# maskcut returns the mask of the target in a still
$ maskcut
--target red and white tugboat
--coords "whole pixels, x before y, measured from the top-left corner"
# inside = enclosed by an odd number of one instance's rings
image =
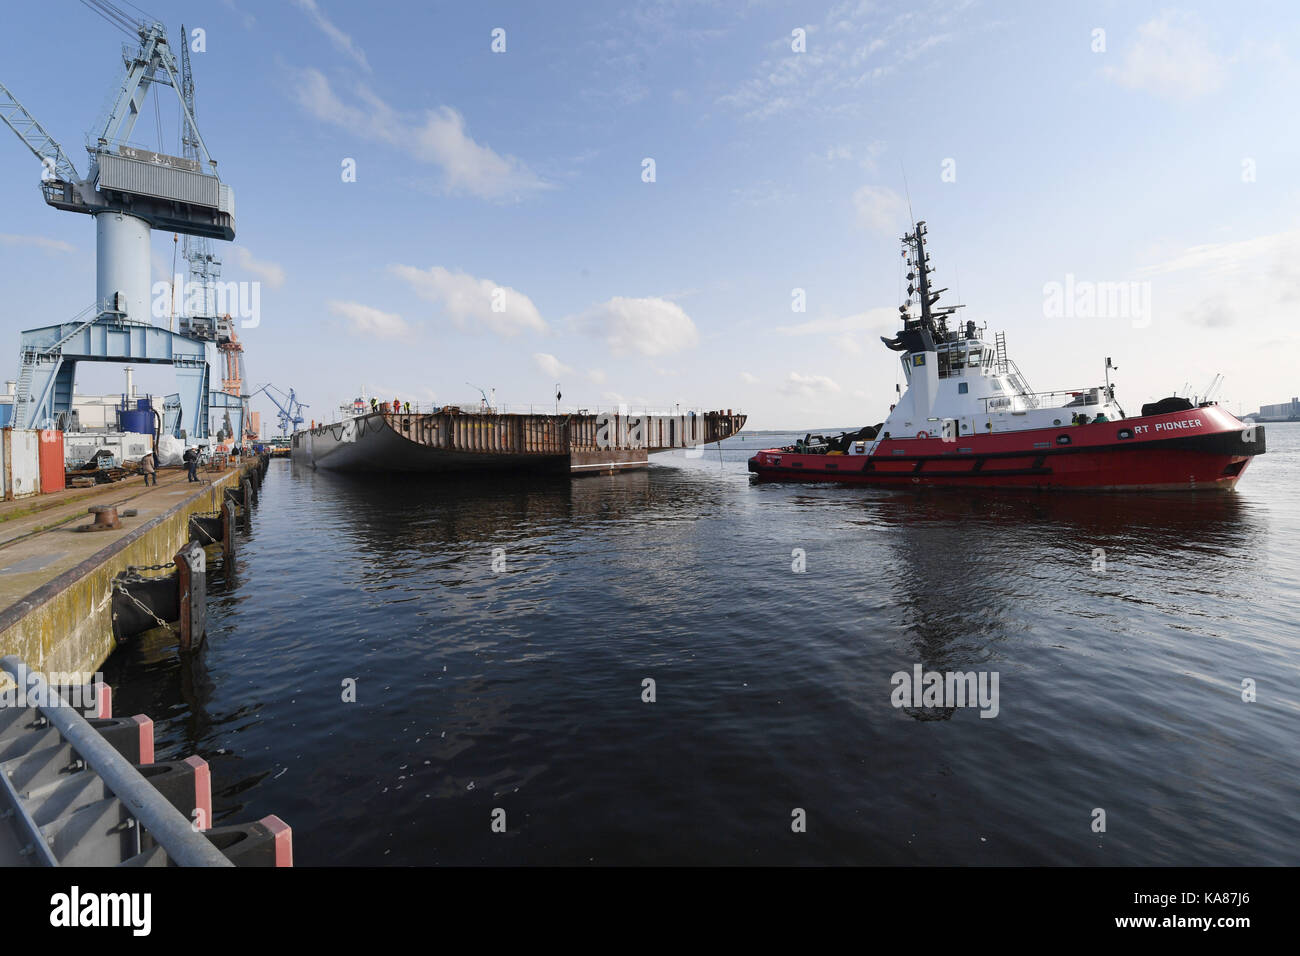
[[[900,307],[903,329],[884,344],[900,354],[907,386],[883,423],[833,437],[811,436],[789,447],[764,449],[749,460],[749,470],[763,480],[831,482],[893,486],[959,486],[1112,491],[1232,489],[1254,455],[1265,453],[1265,427],[1246,425],[1217,404],[1172,397],[1143,407],[1141,416],[1127,417],[1115,399],[1107,362],[1106,385],[1047,393],[1032,392],[1006,351],[1004,332],[988,343],[971,320],[950,330],[946,321],[960,306],[934,308],[943,290],[931,291],[924,221],[902,240],[909,267],[909,304]],[[914,295],[919,303],[919,317],[908,311]]]

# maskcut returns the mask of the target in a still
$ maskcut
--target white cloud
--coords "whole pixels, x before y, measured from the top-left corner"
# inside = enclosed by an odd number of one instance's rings
[[[360,303],[349,301],[332,300],[326,303],[328,311],[346,320],[351,331],[358,335],[372,336],[385,339],[401,338],[407,336],[412,329],[400,315],[393,313],[387,313]]]
[[[739,110],[746,119],[761,120],[796,111],[836,116],[862,112],[862,88],[894,73],[932,49],[956,38],[952,30],[941,30],[963,16],[970,3],[938,0],[919,12],[910,8],[900,13],[878,3],[840,4],[823,17],[820,34],[816,24],[807,25],[807,46],[805,52],[794,52],[788,31],[773,39],[768,46],[769,54],[756,65],[754,73],[731,92],[718,98],[718,104]]]
[[[742,371],[741,374],[741,380],[746,384],[759,384],[761,380],[756,376],[748,372]]]
[[[250,30],[256,25],[256,18],[251,14],[239,8],[233,0],[222,0],[223,5],[239,18],[246,30]]]
[[[0,244],[8,246],[29,247],[38,248],[48,252],[74,252],[76,247],[64,241],[35,236],[11,234],[0,234]]]
[[[852,335],[847,333],[842,335],[834,336],[831,340],[832,347],[843,354],[856,355],[861,355],[863,350],[861,345]]]
[[[1203,244],[1187,248],[1174,258],[1139,270],[1138,275],[1155,275],[1194,270],[1196,277],[1212,279],[1219,283],[1246,283],[1248,275],[1265,264],[1295,262],[1300,255],[1300,230],[1263,235],[1236,241]]]
[[[601,369],[592,369],[588,371],[588,379],[594,384],[604,384],[607,379],[607,375],[605,371]]]
[[[811,320],[794,325],[776,327],[774,331],[779,334],[790,335],[840,334],[858,332],[894,332],[899,313],[896,308],[877,307],[865,312],[842,317]]]
[[[560,362],[554,355],[547,353],[534,353],[532,357],[535,365],[549,377],[558,379],[574,372],[573,368]]]
[[[582,331],[602,337],[615,355],[635,352],[646,356],[666,355],[698,344],[698,332],[694,323],[679,305],[661,298],[635,298],[615,297],[590,310],[574,321]]]
[[[409,284],[418,295],[441,306],[448,317],[460,328],[470,330],[484,329],[508,337],[523,331],[546,332],[547,325],[530,298],[517,290],[485,278],[477,278],[462,272],[452,272],[437,265],[426,270],[401,264],[390,266],[388,271]]]
[[[233,250],[235,258],[240,267],[260,277],[264,283],[272,288],[280,288],[284,284],[286,276],[285,271],[279,264],[266,260],[256,260],[246,248],[236,246]]]
[[[1159,96],[1176,99],[1189,99],[1220,89],[1226,78],[1226,61],[1210,49],[1205,28],[1197,19],[1189,15],[1168,11],[1138,27],[1136,42],[1126,51],[1119,67],[1109,66],[1102,72],[1110,79],[1127,88],[1145,91]]]
[[[422,162],[442,169],[445,189],[491,199],[508,199],[552,187],[514,157],[500,155],[489,147],[478,143],[466,133],[464,118],[454,109],[446,106],[424,111],[423,119],[414,119],[401,114],[364,86],[356,90],[357,104],[347,104],[334,92],[325,76],[317,70],[307,68],[297,74],[293,92],[300,106],[317,119],[342,127],[364,139],[375,139],[395,147]]]
[[[1136,276],[1153,279],[1162,304],[1161,312],[1182,316],[1190,323],[1208,328],[1217,328],[1235,324],[1239,317],[1254,316],[1258,319],[1274,316],[1280,318],[1291,313],[1300,296],[1300,231],[1290,231],[1225,242],[1207,243],[1189,247],[1170,258],[1138,270]],[[1164,276],[1179,276],[1175,282],[1164,281]],[[1224,295],[1224,289],[1232,289],[1231,295]]]
[[[791,371],[781,386],[781,390],[785,395],[805,398],[809,398],[828,393],[837,393],[841,391],[840,386],[829,377],[822,375],[806,375]]]
[[[859,223],[872,230],[890,233],[900,232],[908,227],[909,219],[907,204],[903,197],[887,187],[866,185],[854,192],[853,201]]]
[[[292,0],[295,6],[304,11],[322,33],[326,35],[337,49],[353,60],[368,73],[371,69],[365,54],[349,35],[340,29],[323,14],[315,0]]]

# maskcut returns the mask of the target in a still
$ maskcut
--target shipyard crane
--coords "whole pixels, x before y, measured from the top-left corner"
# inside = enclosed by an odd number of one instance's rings
[[[490,401],[487,391],[481,386],[466,382],[467,385],[479,391],[481,398],[481,404],[480,409],[483,411],[491,410],[494,406],[495,402],[495,388],[491,388],[492,397]]]
[[[181,317],[181,329],[199,337],[214,338],[220,345],[232,337],[229,316],[218,317],[216,313],[215,284],[221,273],[222,261],[214,251],[208,236],[185,234],[181,256],[188,262],[189,280],[203,290],[202,304],[196,315],[188,311]],[[195,86],[190,59],[188,43],[181,43],[181,95],[191,118],[197,118]],[[201,160],[201,140],[187,126],[182,132],[182,146],[184,158],[198,164]],[[183,23],[181,29],[182,38],[189,35]]]
[[[265,393],[278,409],[277,417],[279,421],[282,438],[287,438],[290,432],[295,431],[304,421],[302,410],[310,406],[297,401],[295,390],[291,387],[287,394],[281,389],[268,382],[251,393],[250,398],[260,393]],[[273,389],[287,400],[282,403],[270,390]]]
[[[62,147],[7,88],[0,83],[0,118],[38,158],[42,166],[40,186],[45,203],[57,209],[88,214],[95,220],[97,272],[95,301],[86,312],[69,321],[23,332],[13,423],[17,427],[57,427],[70,414],[78,362],[88,361],[172,365],[176,375],[182,420],[190,426],[192,437],[206,437],[214,394],[217,407],[232,407],[220,393],[211,393],[207,345],[217,337],[170,332],[150,322],[150,239],[153,228],[205,239],[234,240],[234,193],[222,180],[194,119],[192,75],[187,100],[180,66],[160,22],[137,20],[107,0],[82,0],[84,5],[138,42],[137,50],[123,49],[124,71],[107,118],[87,142],[89,167],[83,178]],[[155,87],[172,87],[180,106],[187,157],[167,156],[127,145],[150,91]]]

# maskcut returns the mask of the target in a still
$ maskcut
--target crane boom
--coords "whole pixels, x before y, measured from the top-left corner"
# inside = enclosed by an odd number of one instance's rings
[[[38,158],[48,171],[44,178],[55,178],[68,183],[79,183],[81,179],[74,166],[60,145],[28,111],[17,99],[7,87],[0,83],[0,117]]]

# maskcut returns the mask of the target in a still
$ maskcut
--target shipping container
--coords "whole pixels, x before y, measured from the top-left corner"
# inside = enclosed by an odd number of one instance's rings
[[[40,491],[43,495],[65,489],[64,444],[62,431],[48,430],[40,433],[39,463]]]
[[[41,433],[37,431],[6,428],[2,430],[3,483],[4,499],[9,500],[38,494],[41,488],[40,481],[41,467],[39,446]]]

